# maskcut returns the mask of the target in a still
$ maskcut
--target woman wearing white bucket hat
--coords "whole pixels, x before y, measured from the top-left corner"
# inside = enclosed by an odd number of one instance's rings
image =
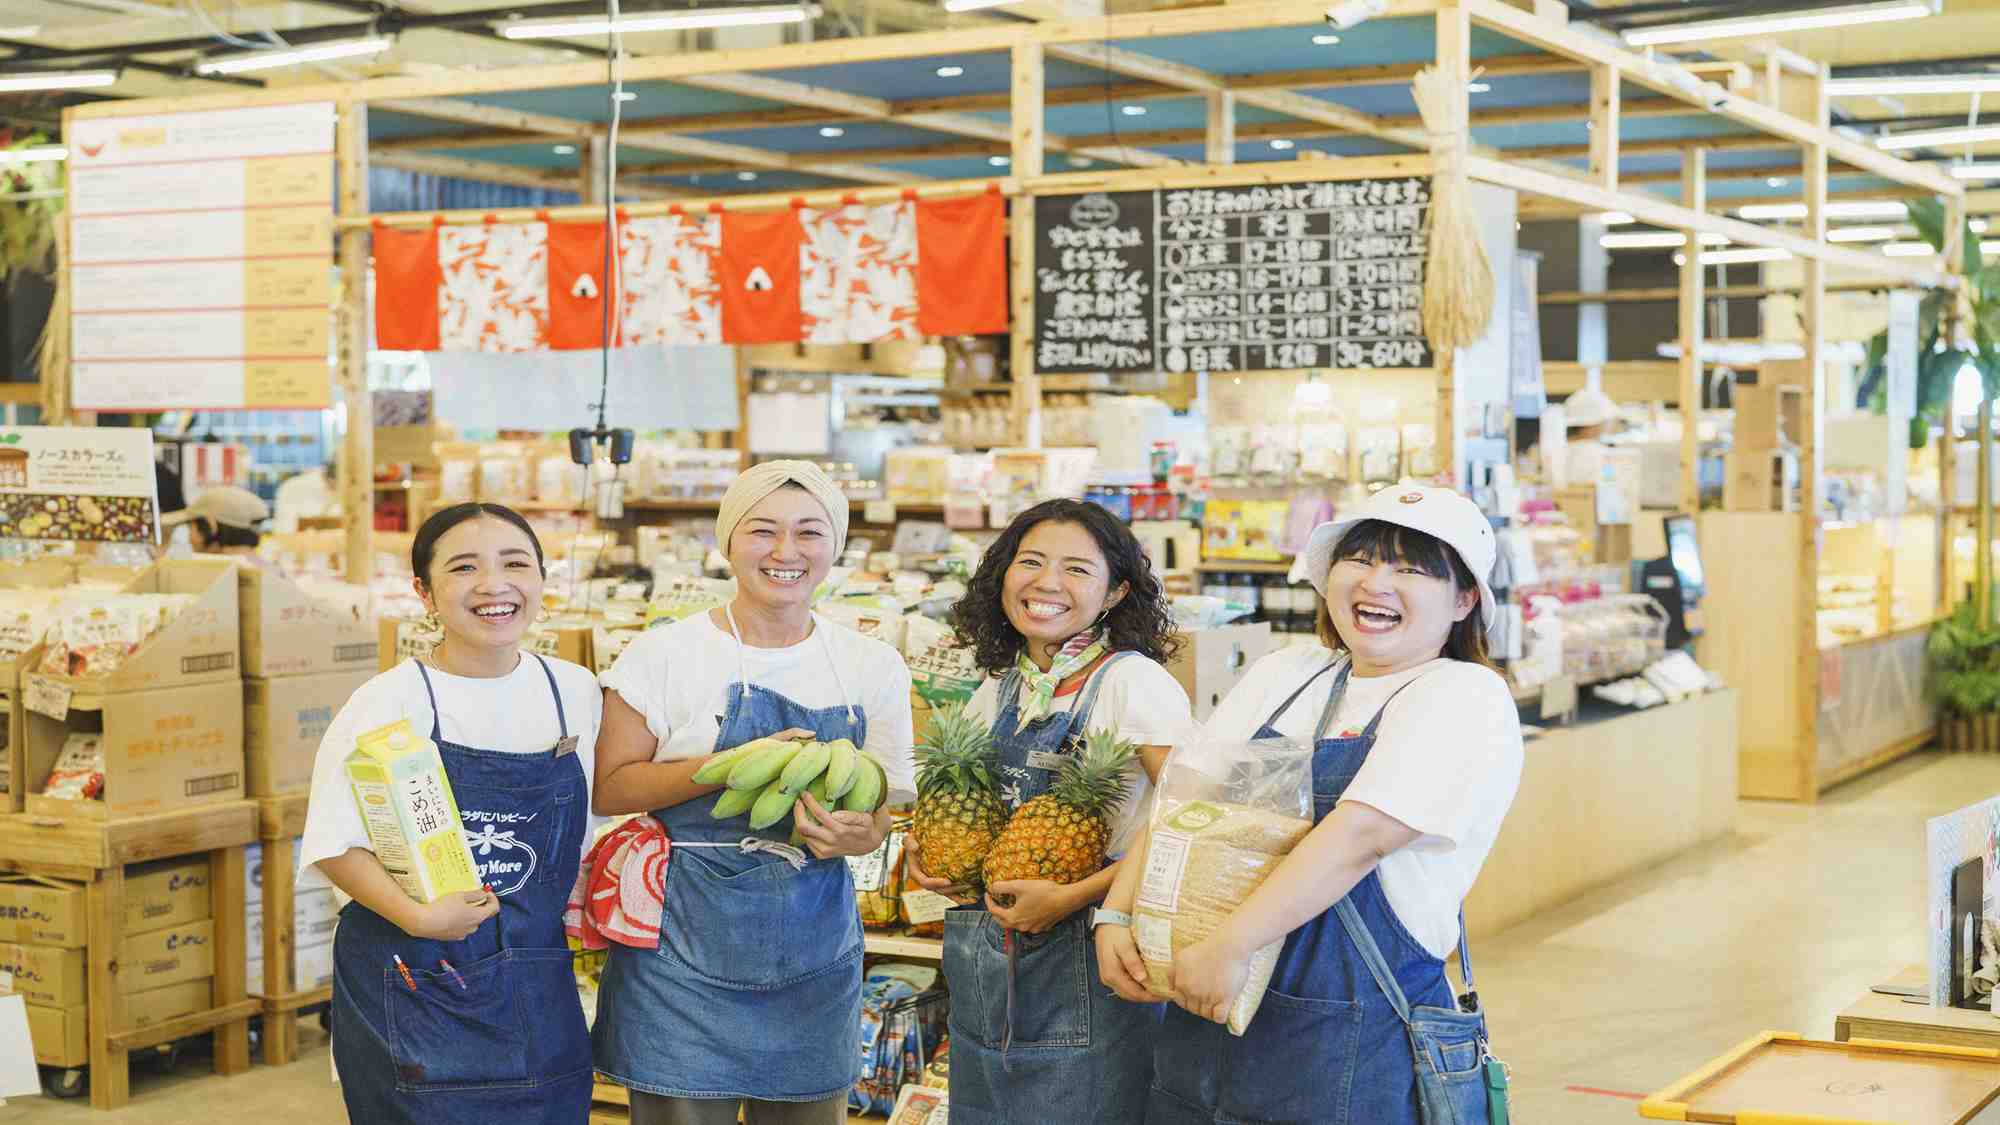
[[[1319,646],[1288,648],[1259,661],[1209,719],[1208,736],[1237,741],[1281,737],[1312,743],[1315,828],[1213,936],[1175,956],[1173,1000],[1156,1051],[1148,1124],[1245,1120],[1383,1125],[1482,1125],[1489,1120],[1489,1068],[1483,1015],[1473,995],[1459,907],[1490,850],[1520,780],[1522,749],[1517,710],[1484,645],[1495,604],[1487,579],[1497,554],[1493,530],[1474,504],[1447,489],[1391,486],[1339,519],[1315,528],[1291,575],[1317,590]],[[1129,928],[1104,924],[1097,932],[1103,982],[1128,999],[1146,995],[1144,966]],[[1281,938],[1285,943],[1263,1004],[1242,1038],[1222,1027],[1255,950]],[[1105,905],[1130,911],[1143,865],[1127,865]],[[1443,963],[1455,946],[1466,968],[1468,997],[1456,1002]]]

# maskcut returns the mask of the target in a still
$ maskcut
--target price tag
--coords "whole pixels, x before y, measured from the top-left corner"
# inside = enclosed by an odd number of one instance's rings
[[[0,970],[0,995],[7,995],[13,993],[13,972],[6,970]]]
[[[1564,720],[1576,710],[1578,697],[1576,681],[1568,676],[1555,676],[1544,684],[1540,709],[1541,717],[1546,720]]]
[[[868,500],[864,507],[864,522],[873,525],[893,525],[897,519],[897,504],[892,500]]]
[[[903,905],[908,917],[908,923],[913,926],[941,922],[954,904],[952,900],[941,894],[920,888],[905,890],[903,897]]]
[[[877,849],[867,855],[847,857],[856,891],[863,893],[879,892],[886,882],[889,852],[899,843],[900,833],[892,833]]]
[[[60,722],[67,718],[73,694],[67,687],[39,676],[31,676],[26,679],[24,689],[24,703],[28,709]]]

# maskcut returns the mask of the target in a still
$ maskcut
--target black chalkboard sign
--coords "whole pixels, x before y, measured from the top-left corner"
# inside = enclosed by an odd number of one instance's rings
[[[1037,203],[1035,366],[1043,373],[1231,371],[1315,368],[1422,368],[1432,364],[1421,323],[1428,179],[1404,178],[1039,197]]]

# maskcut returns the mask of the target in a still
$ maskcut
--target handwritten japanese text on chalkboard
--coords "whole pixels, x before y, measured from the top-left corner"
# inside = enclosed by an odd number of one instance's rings
[[[1043,372],[1122,371],[1230,371],[1297,368],[1422,367],[1431,361],[1420,323],[1429,181],[1414,178],[1042,197],[1036,201],[1036,367]]]

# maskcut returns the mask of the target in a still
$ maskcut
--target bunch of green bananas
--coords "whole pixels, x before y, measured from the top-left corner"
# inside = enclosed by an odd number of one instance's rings
[[[825,809],[873,813],[883,802],[887,792],[885,771],[879,762],[845,738],[826,743],[763,738],[713,756],[692,775],[696,784],[726,784],[710,815],[722,820],[748,813],[751,829],[762,830],[788,817],[800,794],[810,792]]]

